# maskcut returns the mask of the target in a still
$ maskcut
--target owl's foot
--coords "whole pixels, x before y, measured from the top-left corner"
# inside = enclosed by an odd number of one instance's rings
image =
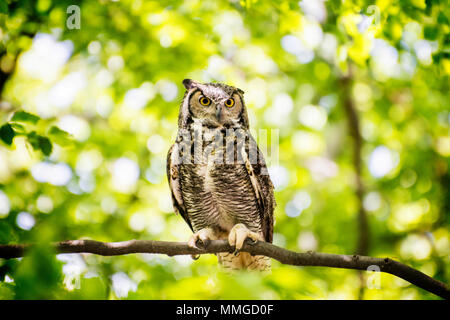
[[[241,223],[234,225],[230,232],[228,236],[228,240],[229,244],[231,247],[235,247],[235,251],[234,254],[236,255],[239,253],[243,246],[244,242],[247,238],[249,238],[256,242],[257,241],[263,241],[262,236],[257,233],[250,230],[244,225],[244,224]]]
[[[204,228],[193,234],[188,241],[188,246],[194,248],[206,248],[211,240],[215,239],[214,233],[212,229],[210,228]]]

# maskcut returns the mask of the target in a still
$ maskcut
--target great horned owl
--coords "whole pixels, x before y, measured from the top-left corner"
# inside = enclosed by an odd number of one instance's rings
[[[208,240],[228,239],[230,246],[237,248],[234,253],[217,253],[219,263],[227,269],[270,270],[270,259],[263,256],[254,256],[240,251],[246,238],[268,242],[272,242],[273,232],[273,212],[276,204],[273,193],[273,188],[263,156],[249,132],[249,123],[242,90],[232,86],[218,83],[200,83],[186,78],[183,82],[186,90],[179,112],[177,139],[169,151],[167,161],[167,175],[172,195],[174,210],[182,216],[194,233],[187,243],[194,248],[199,240],[207,246]]]

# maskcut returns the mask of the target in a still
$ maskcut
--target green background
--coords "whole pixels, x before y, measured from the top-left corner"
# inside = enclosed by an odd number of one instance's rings
[[[0,243],[39,243],[26,259],[0,260],[0,299],[437,299],[434,295],[386,273],[376,278],[371,274],[333,268],[284,266],[275,261],[269,276],[245,272],[227,276],[218,269],[215,255],[205,255],[193,262],[189,256],[135,255],[104,257],[86,254],[54,256],[45,243],[71,239],[93,239],[103,241],[122,241],[132,239],[186,241],[191,233],[186,223],[173,212],[165,171],[166,154],[176,134],[178,110],[184,91],[181,80],[221,81],[244,89],[252,130],[266,129],[269,133],[266,152],[277,201],[274,244],[296,251],[316,251],[340,254],[355,254],[361,233],[370,239],[366,255],[394,258],[448,284],[449,277],[450,139],[449,75],[450,71],[449,9],[447,1],[257,1],[104,1],[0,1],[0,8],[0,215]],[[69,29],[66,24],[77,20],[67,6],[77,4],[81,13],[79,29]],[[368,218],[369,233],[357,223],[360,210]],[[359,126],[349,117],[347,105],[356,113]],[[272,161],[272,147],[279,152],[279,162]],[[279,136],[279,145],[269,139],[275,131]],[[361,136],[361,146],[355,147],[355,132]]]

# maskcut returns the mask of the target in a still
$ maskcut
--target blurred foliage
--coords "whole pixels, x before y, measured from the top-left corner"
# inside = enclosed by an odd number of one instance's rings
[[[84,254],[54,255],[45,248],[47,242],[71,239],[93,239],[104,241],[139,239],[186,241],[190,235],[189,227],[173,211],[165,175],[165,156],[176,134],[178,109],[184,90],[180,82],[185,78],[225,82],[244,89],[253,130],[269,129],[269,137],[279,135],[279,147],[275,140],[262,141],[276,188],[277,207],[274,243],[295,251],[313,250],[350,255],[356,249],[358,200],[355,191],[352,142],[343,105],[345,99],[352,99],[361,121],[363,176],[366,191],[362,202],[368,214],[371,236],[370,256],[391,257],[412,266],[441,281],[449,283],[450,249],[450,123],[449,90],[450,60],[449,13],[447,1],[434,0],[320,1],[224,1],[147,1],[139,0],[105,1],[0,0],[0,243],[39,243],[26,259],[0,260],[0,299],[210,299],[355,299],[359,296],[360,281],[356,271],[325,268],[294,268],[274,261],[272,275],[242,273],[231,276],[219,272],[215,256],[203,256],[196,262],[187,257],[136,255],[106,257]],[[381,289],[364,289],[364,299],[437,299],[433,295],[385,273],[380,278]],[[81,7],[80,29],[69,29],[65,23],[73,13],[66,10],[73,3]],[[350,77],[349,88],[340,86],[343,77]],[[279,162],[274,161],[273,145],[279,152]]]

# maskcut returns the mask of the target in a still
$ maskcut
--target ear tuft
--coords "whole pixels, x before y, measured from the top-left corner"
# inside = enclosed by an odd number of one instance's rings
[[[195,87],[196,82],[191,79],[184,79],[182,83],[183,83],[184,87],[189,90],[190,89],[194,87]]]

